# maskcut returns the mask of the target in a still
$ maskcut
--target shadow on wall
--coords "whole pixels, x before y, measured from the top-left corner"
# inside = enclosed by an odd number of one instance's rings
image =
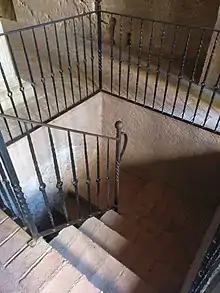
[[[210,153],[198,155],[165,160],[165,159],[148,162],[144,163],[144,162],[136,164],[131,162],[126,162],[126,158],[123,159],[122,164],[122,170],[124,170],[135,178],[140,178],[145,186],[148,182],[155,181],[159,181],[167,183],[171,186],[177,188],[179,190],[184,192],[185,196],[193,198],[199,201],[203,201],[211,205],[218,205],[220,200],[219,196],[220,190],[219,172],[220,168],[220,152],[214,152]],[[122,192],[124,187],[122,184],[121,186]]]
[[[203,237],[213,217],[216,207],[219,203],[219,179],[218,172],[220,165],[220,152],[214,152],[212,153],[194,156],[183,157],[167,160],[157,160],[150,162],[144,162],[136,164],[126,162],[126,157],[123,159],[120,184],[121,189],[119,203],[119,210],[128,222],[130,230],[127,235],[121,235],[129,239],[129,233],[140,228],[143,229],[141,235],[138,234],[145,246],[146,255],[146,259],[153,260],[155,265],[159,261],[164,264],[164,270],[159,276],[155,266],[146,273],[146,268],[143,270],[137,266],[133,271],[149,284],[158,292],[169,292],[179,292],[182,284],[189,268],[201,243]],[[71,249],[67,248],[64,249],[63,244],[57,238],[53,244],[69,260],[71,264],[76,265],[80,272],[91,278],[95,272],[91,266],[87,263],[85,255],[80,258],[73,252],[79,247],[73,245]],[[97,287],[102,290],[104,284],[111,287],[113,284],[109,281],[102,278],[98,271],[92,280]],[[162,236],[163,232],[167,235],[173,235],[167,247],[163,246]],[[158,191],[161,193],[160,198],[156,203],[154,211],[149,211],[149,207],[152,206],[152,202],[157,195]],[[152,229],[145,243],[144,234],[150,228]],[[147,199],[142,201],[142,209],[137,209],[138,203],[140,208],[141,196]],[[119,261],[124,251],[119,249],[120,253],[116,256]],[[160,213],[163,209],[164,203],[166,208],[161,215]],[[158,225],[152,226],[154,219]],[[156,216],[160,216],[160,221],[157,222]],[[94,265],[99,263],[99,259],[96,259]],[[123,214],[126,205],[127,214]],[[189,216],[185,224],[185,216]],[[151,188],[145,188],[147,184]]]

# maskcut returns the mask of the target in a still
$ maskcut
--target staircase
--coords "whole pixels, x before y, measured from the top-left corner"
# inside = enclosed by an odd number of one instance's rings
[[[198,143],[194,131],[189,131],[190,136],[195,138],[195,152],[190,150],[190,160],[175,153],[172,146],[181,144],[182,133],[171,117],[216,134],[220,134],[219,86],[220,74],[210,86],[207,77],[213,65],[213,57],[219,46],[220,31],[152,20],[101,10],[101,0],[95,0],[95,11],[88,13],[12,31],[0,35],[0,40],[7,40],[8,54],[12,59],[17,82],[11,82],[5,66],[0,58],[0,209],[0,271],[0,292],[104,292],[127,293],[138,292],[178,293],[215,210],[211,198],[211,185],[209,181],[207,202],[203,200],[194,184],[202,181],[196,171],[204,165],[195,157]],[[121,169],[121,160],[127,145],[127,135],[123,130],[121,121],[116,122],[114,136],[105,135],[111,131],[110,116],[102,114],[103,106],[107,107],[107,103],[99,103],[100,123],[90,107],[75,118],[58,120],[76,107],[86,102],[97,94],[107,95],[112,99],[108,109],[113,109],[114,98],[126,104],[116,107],[120,121],[125,112],[129,113],[128,121],[132,122],[131,149],[133,143],[135,160],[128,160],[132,153],[127,155],[125,169]],[[208,251],[194,276],[190,279],[190,293],[199,293],[208,282],[219,257],[220,229],[216,229]],[[161,152],[160,138],[162,131],[158,128],[164,129],[168,140],[172,141],[174,136],[178,136],[169,149],[168,161],[164,154],[160,157],[157,152]],[[149,109],[166,116],[161,124],[150,114]],[[194,158],[200,162],[191,171],[196,173],[195,180],[191,180],[189,169]],[[145,111],[149,119],[145,120],[132,110],[133,106]],[[210,50],[209,60],[205,61],[200,52]],[[146,128],[152,138],[149,144],[145,145]],[[205,175],[215,174],[204,163]],[[209,44],[205,42],[204,36],[214,40]],[[111,28],[111,20],[117,25],[117,29]],[[84,126],[84,119],[89,124],[89,131]],[[151,149],[154,154],[154,160],[150,159]],[[203,70],[204,79],[198,82]],[[141,145],[140,152],[136,147],[137,143]],[[109,126],[104,128],[104,119]],[[135,131],[140,127],[142,132]],[[149,152],[141,151],[148,148]],[[80,128],[76,122],[80,121]]]
[[[28,292],[32,293],[36,292],[49,293],[86,292],[91,293],[95,292],[122,293],[146,293],[154,292],[141,279],[134,271],[138,271],[138,263],[135,263],[136,250],[133,249],[133,245],[117,232],[113,230],[114,226],[118,232],[122,228],[123,218],[113,211],[109,211],[99,220],[93,217],[89,219],[78,229],[73,226],[70,226],[64,229],[48,244],[43,238],[38,239],[36,243],[32,241],[30,236],[23,230],[0,209],[0,268],[1,272],[0,285],[0,292]]]

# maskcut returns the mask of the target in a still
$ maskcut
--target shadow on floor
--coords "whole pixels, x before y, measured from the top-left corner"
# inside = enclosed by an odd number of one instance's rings
[[[129,164],[125,158],[121,169],[120,187],[119,210],[130,228],[124,231],[124,236],[138,246],[141,242],[146,255],[141,255],[138,261],[140,265],[144,263],[143,257],[150,266],[142,266],[142,270],[138,271],[140,276],[155,289],[162,293],[170,293],[179,292],[189,269],[192,263],[207,229],[211,222],[219,202],[219,195],[220,187],[219,183],[220,153],[216,152],[189,157],[183,157],[167,160],[160,160],[138,164],[133,163]]]

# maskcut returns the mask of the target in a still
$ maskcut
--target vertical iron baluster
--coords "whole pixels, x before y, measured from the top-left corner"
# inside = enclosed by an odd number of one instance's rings
[[[115,186],[114,193],[115,191],[114,198],[114,208],[116,212],[118,211],[118,207],[119,189],[120,170],[121,154],[121,141],[123,124],[121,121],[117,121],[115,124],[116,132],[116,149],[115,166]]]
[[[55,225],[52,213],[50,208],[50,204],[48,198],[46,190],[46,185],[43,180],[40,169],[38,163],[34,148],[31,136],[28,128],[26,123],[25,122],[25,126],[27,137],[28,143],[31,155],[34,165],[35,170],[39,184],[39,190],[41,191],[44,201],[46,208],[51,224],[54,229],[55,227]]]
[[[129,33],[128,33],[129,35],[127,40],[128,50],[128,61],[127,78],[127,100],[129,97],[129,88],[130,78],[131,62],[131,53],[132,39],[133,23],[133,19],[131,16],[130,20],[130,24]]]
[[[114,44],[115,46],[114,42],[114,36],[112,37],[111,35],[110,37],[110,89],[112,94],[113,90],[113,80],[114,64]]]
[[[0,209],[3,209],[1,210],[6,211],[7,209],[2,199],[2,197],[0,193]],[[1,189],[0,191],[1,192]]]
[[[90,58],[91,62],[91,66],[92,82],[92,89],[94,93],[94,60],[93,45],[93,38],[92,27],[91,14],[89,14],[89,27],[90,33],[89,31],[90,35],[90,43],[91,56]]]
[[[181,62],[181,67],[179,72],[178,77],[177,85],[175,94],[173,106],[171,114],[173,116],[177,100],[178,96],[180,83],[183,78],[183,73],[186,59],[188,51],[190,39],[191,38],[191,34],[192,30],[190,29],[189,29],[186,41],[186,44],[185,44],[183,56]]]
[[[200,40],[199,46],[197,50],[197,52],[196,61],[195,61],[193,70],[189,83],[186,96],[185,100],[182,114],[182,118],[184,118],[184,116],[186,108],[188,101],[191,88],[192,84],[195,80],[195,75],[199,60],[199,58],[203,42],[204,32],[205,32],[203,28]]]
[[[67,53],[68,67],[70,82],[72,96],[73,104],[75,104],[74,92],[73,83],[72,68],[70,52],[69,48],[69,44],[67,32],[67,25],[65,19],[64,21],[64,28],[66,44]]]
[[[13,99],[13,94],[11,90],[10,89],[7,79],[2,66],[1,61],[0,64],[0,69],[4,82],[5,86],[7,90],[7,95],[9,98],[11,102],[12,106],[12,107],[14,111],[15,116],[18,117],[18,113]],[[23,134],[23,130],[20,122],[19,120],[18,123],[21,133]]]
[[[13,219],[17,218],[17,216],[14,211],[14,207],[13,209],[11,202],[7,193],[4,186],[3,185],[2,181],[0,179],[0,190],[1,196],[0,194],[1,204],[3,204],[3,208],[7,207],[10,211],[12,215]],[[5,205],[6,202],[6,207]],[[5,204],[4,202],[5,200]]]
[[[50,76],[52,81],[54,93],[55,99],[57,110],[58,114],[59,112],[59,106],[57,92],[56,86],[55,77],[53,69],[52,59],[51,57],[50,48],[47,32],[45,25],[43,26],[44,30],[44,33],[45,37],[46,45],[48,56],[49,63],[50,69]]]
[[[99,82],[99,88],[101,91],[102,87],[102,14],[101,16],[102,12],[101,3],[102,0],[95,0],[95,10],[97,18],[97,25],[98,43],[98,64]]]
[[[207,263],[204,264],[204,259],[196,277],[197,277],[197,280],[195,279],[190,289],[190,293],[198,293],[208,291],[204,290],[206,291],[203,290],[208,281],[219,266],[219,262],[220,246],[218,239],[219,238],[215,238],[214,240],[213,238],[213,243],[214,243],[216,247],[215,248]],[[205,266],[205,267],[202,266],[206,265]],[[199,276],[199,281],[198,279]]]
[[[176,39],[179,27],[180,26],[176,25],[175,28],[174,36],[172,44],[171,53],[170,55],[168,69],[166,75],[166,82],[165,87],[163,100],[162,107],[162,111],[163,113],[164,109],[166,98],[169,82],[170,74],[171,67],[174,59],[174,55],[176,44]]]
[[[10,127],[9,126],[6,118],[3,118],[7,131],[11,140],[13,139],[10,129]],[[4,113],[1,103],[0,104],[0,110],[1,114],[5,114]]]
[[[216,37],[214,42],[210,56],[205,72],[201,85],[201,86],[198,98],[196,105],[196,106],[193,117],[192,122],[194,122],[194,120],[195,120],[199,105],[202,97],[202,92],[203,94],[204,89],[206,86],[206,80],[208,73],[213,57],[217,43],[219,36],[220,32],[216,33]]]
[[[91,180],[90,177],[89,164],[87,148],[86,136],[87,135],[83,134],[84,151],[85,164],[86,170],[86,177],[87,193],[89,205],[89,210],[90,214],[92,212],[91,207],[91,188],[90,184]]]
[[[73,182],[74,190],[76,198],[77,208],[78,218],[81,218],[80,202],[79,197],[79,192],[78,181],[76,169],[74,155],[72,146],[71,135],[69,131],[68,132],[68,138],[69,150],[70,154],[71,166],[73,178]]]
[[[24,53],[27,64],[28,70],[30,76],[31,84],[34,94],[37,107],[40,120],[42,123],[42,118],[39,104],[38,97],[36,89],[36,84],[34,80],[31,67],[27,51],[23,37],[22,32],[21,30],[20,32],[20,37]]]
[[[34,29],[32,29],[32,33],[34,41],[35,48],[37,56],[38,64],[40,72],[42,86],[43,86],[44,93],[47,105],[48,115],[49,113],[49,118],[51,118],[51,114],[49,102],[48,97],[46,83],[45,79],[42,65],[41,60],[40,54],[37,42],[36,35]]]
[[[151,26],[151,30],[149,43],[148,52],[147,62],[146,69],[146,77],[145,81],[144,98],[144,106],[146,103],[146,98],[148,82],[149,74],[150,71],[151,57],[152,44],[154,29],[154,21],[152,21]]]
[[[5,189],[4,188],[3,184],[2,183],[0,179],[0,190],[1,196],[0,194],[1,201],[3,205],[3,209],[5,207],[7,206],[11,213],[12,214],[12,218],[14,219],[18,217],[16,215],[15,213],[9,198]],[[6,205],[6,206],[5,206],[4,202],[5,200]]]
[[[22,80],[20,76],[20,73],[17,64],[12,48],[10,40],[8,36],[9,35],[6,35],[8,46],[12,59],[16,76],[19,84],[19,89],[22,95],[22,96],[25,106],[28,116],[29,119],[31,120],[30,110],[29,109],[25,93],[25,89],[23,85]],[[31,125],[33,129],[33,125],[31,123]]]
[[[122,20],[122,15],[120,18],[120,28],[119,43],[119,95],[120,97],[121,87],[121,75],[122,59],[122,35],[123,31]]]
[[[106,183],[107,199],[107,208],[111,207],[110,206],[110,141],[108,138],[107,142],[107,146],[106,163]]]
[[[158,59],[156,71],[156,76],[154,92],[153,99],[153,103],[152,107],[154,108],[155,106],[156,96],[158,83],[159,79],[160,71],[160,65],[163,53],[162,51],[163,47],[163,45],[165,37],[166,29],[167,25],[165,25],[167,24],[163,25],[163,28],[161,36],[161,40],[159,52],[158,57]]]
[[[12,199],[13,199],[15,193],[15,202],[12,202],[15,204],[16,201],[18,201],[17,206],[18,204],[18,212],[21,211],[21,218],[26,225],[30,231],[31,235],[35,238],[38,238],[38,232],[29,208],[26,200],[16,173],[11,159],[6,146],[2,135],[0,131],[0,151],[2,160],[6,171],[10,180],[9,184],[10,188],[9,189],[7,188]],[[12,191],[13,196],[11,196],[10,189],[12,185],[12,187],[14,191],[14,193]],[[10,185],[11,182],[11,186]]]
[[[24,224],[25,222],[22,214],[18,203],[15,197],[15,195],[11,187],[11,185],[7,177],[3,167],[1,163],[0,164],[0,172],[2,180],[2,188],[7,190],[7,193],[5,190],[5,199],[9,206],[12,211],[13,216],[16,216],[14,212],[12,205],[11,207],[10,198],[13,203],[17,212],[18,215],[23,222]],[[8,197],[9,194],[9,199]]]
[[[220,77],[220,73],[219,75],[213,91],[211,99],[209,105],[204,121],[203,126],[206,124],[211,108],[215,97],[215,95],[219,89]],[[220,120],[220,115],[219,117],[215,127],[215,131],[217,130]]]
[[[59,68],[59,72],[61,80],[63,93],[64,99],[65,107],[67,110],[67,102],[65,86],[63,73],[62,60],[60,52],[59,38],[58,37],[56,23],[54,23],[55,38],[56,42],[57,52]]]
[[[100,189],[100,184],[101,180],[100,173],[100,152],[99,141],[99,137],[96,138],[97,150],[97,167],[96,165],[97,169],[96,180],[97,198],[97,204],[99,208]]]
[[[60,173],[59,166],[56,153],[55,147],[53,139],[52,132],[50,128],[48,128],[49,139],[50,141],[51,151],[53,159],[53,161],[56,177],[57,182],[56,185],[62,205],[63,212],[67,222],[68,224],[68,214],[67,210],[64,196],[63,191],[63,183],[61,179]]]
[[[82,30],[83,46],[83,53],[84,57],[83,61],[84,65],[85,81],[86,95],[87,97],[88,95],[88,87],[87,72],[87,61],[86,50],[85,37],[84,22],[83,16],[81,17],[82,25]]]
[[[139,48],[138,52],[137,69],[136,81],[135,98],[135,103],[137,100],[138,89],[139,83],[139,76],[141,67],[141,63],[142,49],[143,33],[143,19],[141,19],[140,33],[139,36]]]
[[[76,61],[77,70],[78,78],[79,94],[80,100],[80,102],[82,98],[81,87],[80,71],[80,63],[79,59],[78,46],[77,36],[76,29],[75,19],[73,19],[74,33],[75,45]]]

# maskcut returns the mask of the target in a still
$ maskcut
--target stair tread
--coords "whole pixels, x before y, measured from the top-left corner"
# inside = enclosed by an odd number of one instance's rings
[[[100,267],[94,275],[91,280],[92,283],[97,287],[106,292],[110,289],[112,285],[112,281],[110,280],[115,280],[120,273],[125,267],[125,266],[114,258],[112,257],[107,257],[107,258]]]
[[[13,275],[15,279],[19,280],[20,277],[27,272],[32,265],[47,251],[51,248],[49,244],[41,238],[40,238],[33,247],[29,246],[23,251],[7,266],[7,270]]]
[[[115,280],[120,284],[120,275],[123,270],[130,270],[126,268],[121,263],[86,235],[82,232],[73,226],[68,228],[68,233],[73,234],[72,243],[70,242],[67,247],[63,247],[61,251],[63,257],[67,259],[80,273],[86,276],[88,280],[92,282],[95,286],[99,288],[99,291],[93,291],[95,292],[99,292],[105,287],[109,289],[113,290],[112,284],[114,284]],[[131,272],[132,276],[136,276],[135,282],[142,283],[141,279],[133,273]],[[64,232],[59,234],[56,238],[61,241],[62,235],[66,235]],[[109,264],[114,264],[114,272],[112,273]],[[53,246],[56,250],[55,244],[59,242],[53,240]],[[99,280],[103,277],[104,279],[105,277],[104,284]],[[70,292],[79,292],[74,289]],[[121,292],[116,290],[114,292]],[[145,292],[149,292],[146,289]],[[100,224],[102,227],[103,223]],[[99,225],[96,223],[97,227]]]
[[[108,293],[114,293],[118,292],[123,293],[153,293],[152,289],[145,284],[140,278],[127,268],[125,268],[119,275],[112,286],[108,291]]]
[[[60,231],[57,237],[53,238],[54,239],[50,241],[50,244],[51,246],[57,248],[55,249],[61,253],[63,249],[67,246],[68,246],[76,240],[78,236],[78,234],[74,233],[73,227],[71,226]]]
[[[80,279],[78,283],[74,286],[70,292],[71,293],[105,293],[101,291],[97,288],[90,282],[86,279],[82,278],[84,279]]]
[[[120,256],[119,260],[142,279],[146,281],[148,280],[149,271],[151,267],[154,260],[155,254],[154,252],[158,249],[155,247],[152,254],[146,253],[146,245],[152,245],[152,235],[138,227],[134,229],[134,225],[125,220],[124,218],[113,211],[110,214],[110,222],[109,219],[109,215],[106,217],[103,216],[101,219],[105,225],[105,220],[109,229],[114,229],[114,225],[119,219],[121,225],[119,234],[126,239],[127,239],[125,235],[133,236],[128,240],[128,246]],[[112,249],[112,246],[117,245],[117,239],[114,245],[114,233],[112,233],[112,240],[106,242],[107,248],[106,248],[111,254],[115,256],[114,253],[114,249]],[[96,234],[93,238],[94,242],[95,241],[101,244],[102,240],[96,238],[101,237],[101,232],[100,234],[96,233]]]
[[[83,279],[83,275],[75,268],[70,264],[68,263],[62,267],[50,281],[46,283],[44,287],[40,292],[43,293],[64,293],[69,292],[69,290],[75,286],[77,286],[77,284],[82,277]]]
[[[122,229],[124,221],[124,218],[113,210],[110,210],[106,212],[100,219],[105,225],[117,232],[120,233]]]
[[[127,251],[129,254],[130,243],[122,236],[110,228],[108,227],[102,222],[94,217],[93,217],[89,219],[78,229],[81,231],[89,237],[106,251],[110,253],[110,254],[118,259],[118,260],[123,262],[125,259],[125,264],[128,265],[128,256]],[[96,227],[97,228],[93,230],[94,232],[91,236],[90,229],[92,227]]]
[[[131,242],[135,242],[135,239],[137,234],[139,230],[138,228],[134,229],[130,228],[132,227],[132,220],[130,220],[131,222],[130,224],[129,220],[125,220],[123,216],[119,215],[119,214],[112,210],[111,210],[107,212],[99,219],[104,223],[104,224],[124,237],[129,241]]]
[[[30,293],[38,292],[41,287],[52,278],[53,274],[62,266],[65,259],[55,250],[51,250],[45,255],[41,261],[34,266],[32,268],[25,276],[25,277],[20,280],[20,285],[24,288],[24,292],[32,292]]]

